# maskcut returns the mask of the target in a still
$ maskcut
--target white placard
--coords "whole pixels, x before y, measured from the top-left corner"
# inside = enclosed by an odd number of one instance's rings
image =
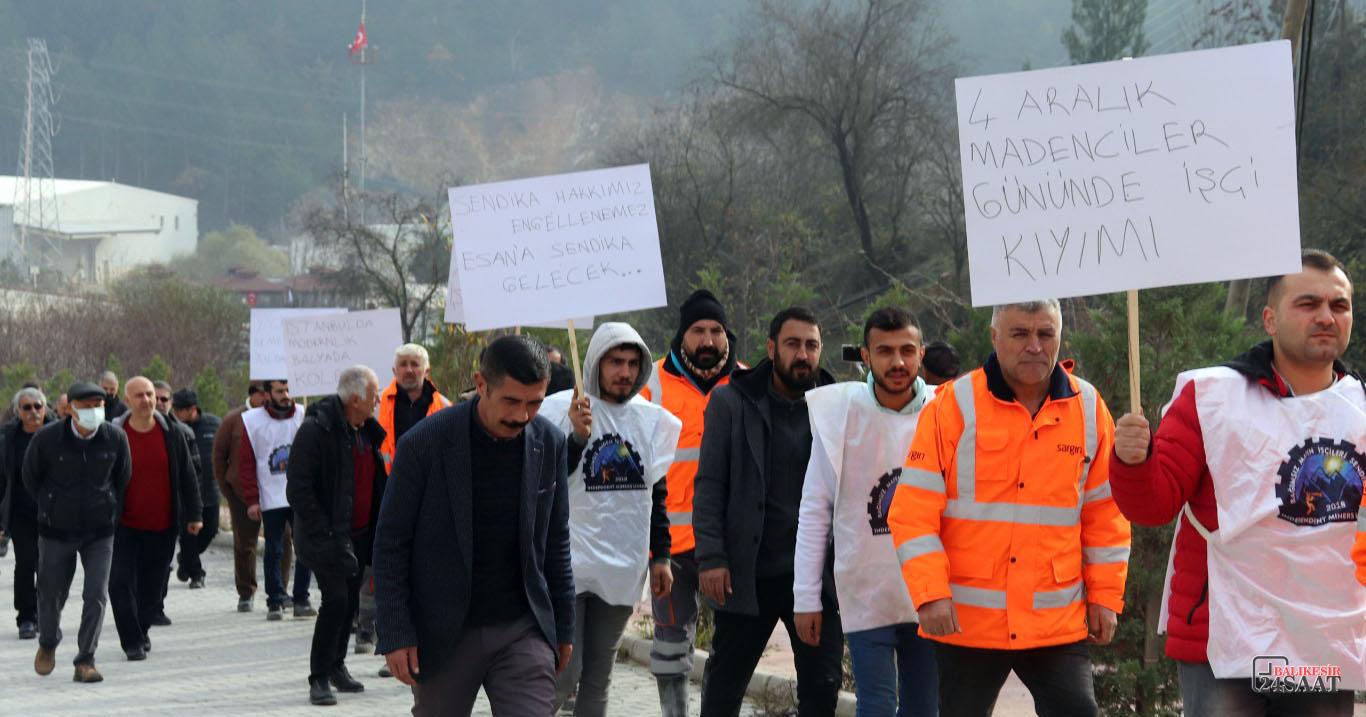
[[[282,326],[281,322],[289,318],[343,312],[342,308],[291,308],[287,309],[251,309],[250,314],[249,352],[249,380],[281,379],[286,377],[287,373]]]
[[[544,324],[572,318],[659,307],[667,304],[649,166],[639,165],[454,188],[449,189],[452,229],[451,285],[459,284],[466,328],[476,330]]]
[[[458,272],[452,270],[449,276],[444,319],[446,323],[465,325],[466,321],[458,276]],[[565,320],[523,325],[534,328],[567,329],[569,323]],[[576,329],[592,329],[595,324],[595,317],[589,316],[572,319]]]
[[[972,299],[974,306],[1298,272],[1300,257],[1295,151],[1295,123],[1289,42],[1283,41],[1114,62],[955,80]]]
[[[357,365],[369,366],[380,378],[381,386],[386,385],[393,366],[394,351],[403,343],[399,309],[380,309],[286,319],[282,324],[290,390],[295,396],[315,396],[335,393],[339,376],[347,368]]]

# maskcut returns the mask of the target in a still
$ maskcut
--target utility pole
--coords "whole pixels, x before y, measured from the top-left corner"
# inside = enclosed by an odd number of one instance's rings
[[[1291,41],[1292,67],[1295,71],[1295,98],[1297,105],[1302,103],[1305,89],[1300,81],[1306,76],[1302,69],[1309,61],[1309,57],[1300,55],[1300,43],[1306,18],[1312,4],[1311,0],[1287,0],[1283,17],[1282,38]],[[1245,320],[1250,300],[1251,280],[1247,279],[1230,280],[1226,297],[1225,315]],[[1297,118],[1303,118],[1303,113],[1297,113]],[[1297,155],[1300,149],[1296,146]]]
[[[49,252],[56,249],[52,234],[57,230],[58,220],[52,152],[52,140],[56,130],[52,109],[56,102],[51,83],[54,74],[45,41],[38,38],[27,38],[27,74],[25,86],[26,98],[18,171],[19,180],[15,186],[13,221],[19,228],[18,250],[27,266],[31,278],[35,281],[39,270],[50,261]],[[36,232],[30,242],[29,230]]]
[[[360,77],[360,152],[359,165],[360,215],[362,226],[365,222],[367,157],[366,144],[366,67],[372,60],[367,36],[359,51]],[[365,28],[367,0],[362,0],[361,28]]]

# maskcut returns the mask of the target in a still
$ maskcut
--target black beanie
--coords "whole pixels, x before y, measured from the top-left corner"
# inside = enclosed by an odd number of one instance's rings
[[[680,316],[679,335],[685,333],[695,323],[700,320],[714,320],[726,328],[727,322],[725,312],[719,301],[709,290],[699,289],[691,294],[683,303],[680,308]]]

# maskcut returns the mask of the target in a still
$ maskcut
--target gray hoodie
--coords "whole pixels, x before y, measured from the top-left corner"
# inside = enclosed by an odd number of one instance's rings
[[[583,387],[586,394],[595,399],[602,399],[599,381],[599,365],[605,355],[612,349],[625,345],[637,346],[641,352],[641,372],[627,400],[634,397],[644,388],[654,369],[654,364],[651,352],[636,330],[628,324],[621,322],[604,322],[596,329],[587,348],[583,370]]]

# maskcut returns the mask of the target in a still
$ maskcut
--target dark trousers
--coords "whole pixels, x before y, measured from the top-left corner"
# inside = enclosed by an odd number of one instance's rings
[[[470,715],[481,686],[488,698],[492,715],[512,717],[550,715],[555,691],[557,653],[547,642],[533,618],[529,614],[521,618],[496,625],[464,628],[452,654],[440,671],[423,673],[420,682],[412,688],[414,699],[412,714],[418,717],[446,717]]]
[[[247,507],[240,497],[228,486],[223,491],[229,510],[234,547],[234,577],[239,599],[246,600],[253,597],[258,588],[256,563],[257,559],[257,546],[262,526],[260,521],[251,520],[247,512]],[[281,573],[284,577],[285,587],[288,588],[288,578],[293,560],[292,542],[287,530],[284,542],[281,561]]]
[[[287,539],[287,529],[292,521],[292,509],[286,507],[261,512],[265,535],[265,552],[263,556],[267,601],[269,607],[282,606],[287,590],[286,567],[283,562],[284,546]],[[308,603],[311,572],[301,562],[295,561],[293,601],[296,605]]]
[[[310,678],[325,678],[330,671],[344,664],[352,625],[358,613],[362,577],[359,570],[357,575],[349,576],[341,573],[317,572],[315,576],[321,598],[310,653]],[[367,529],[352,534],[352,542],[360,567],[369,563],[370,534]]]
[[[62,540],[39,537],[38,602],[39,643],[42,647],[55,649],[64,637],[60,628],[61,613],[65,605],[74,576],[78,556],[83,570],[82,610],[78,634],[78,651],[73,664],[94,664],[94,655],[102,629],[107,602],[114,536],[73,540]]]
[[[160,613],[166,569],[174,553],[177,534],[176,530],[156,531],[137,530],[120,525],[114,537],[114,550],[109,583],[110,601],[121,645],[125,651],[141,647],[146,640],[151,619]]]
[[[940,643],[935,644],[940,680],[940,717],[988,717],[993,711],[997,697],[1010,672],[1014,671],[1033,696],[1036,713],[1041,717],[1093,717],[1099,713],[1094,695],[1092,667],[1087,646],[1083,641],[1059,646],[1018,650],[1000,650],[962,647]]]
[[[38,564],[38,525],[33,517],[16,515],[9,526],[7,534],[11,541],[15,555],[13,605],[16,612],[16,625],[27,623],[37,623],[37,590],[36,583]]]
[[[843,638],[838,610],[829,605],[823,610],[820,645],[812,648],[797,637],[793,616],[793,577],[789,576],[756,579],[756,589],[759,612],[757,617],[716,610],[711,653],[705,665],[701,709],[702,717],[730,717],[738,713],[750,680],[777,623],[781,621],[786,628],[791,641],[797,676],[798,713],[801,717],[831,715],[835,713],[842,676]]]
[[[201,517],[203,525],[198,535],[193,535],[183,529],[179,537],[180,551],[178,555],[177,577],[183,580],[206,577],[202,566],[201,557],[219,531],[220,523],[220,510],[217,502],[213,500],[212,504],[203,508]]]
[[[1351,717],[1353,713],[1353,692],[1349,690],[1314,693],[1254,693],[1250,678],[1222,679],[1214,677],[1209,663],[1178,662],[1184,713],[1193,717]]]

